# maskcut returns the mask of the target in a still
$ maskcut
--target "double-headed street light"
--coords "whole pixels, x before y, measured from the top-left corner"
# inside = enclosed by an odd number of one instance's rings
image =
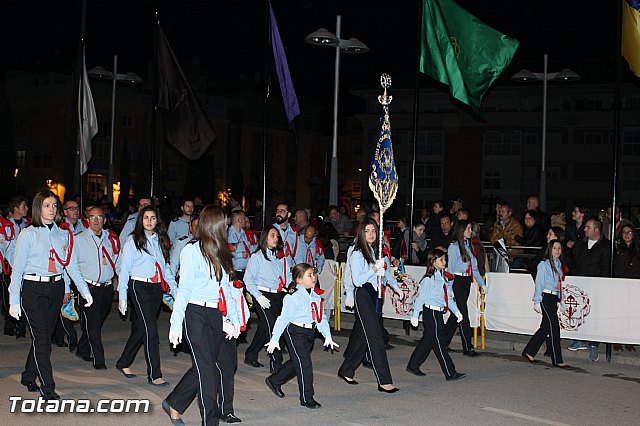
[[[528,70],[524,69],[511,76],[511,80],[515,82],[530,83],[541,81],[543,82],[543,106],[542,129],[542,142],[541,165],[540,186],[539,193],[540,207],[543,211],[546,206],[546,148],[547,104],[547,81],[567,82],[571,82],[580,80],[580,76],[575,72],[568,69],[564,69],[559,72],[548,72],[547,68],[548,60],[548,55],[544,53],[544,65],[542,73],[534,73]]]
[[[131,84],[139,84],[143,82],[142,78],[131,72],[124,74],[117,74],[117,55],[114,55],[113,72],[106,70],[99,66],[93,68],[88,71],[88,75],[95,78],[108,80],[112,80],[112,94],[111,117],[110,150],[107,184],[107,199],[109,202],[113,202],[113,177],[114,173],[113,160],[113,156],[115,133],[115,124],[116,120],[115,113],[116,95],[117,91],[116,88],[117,82],[123,82]]]
[[[333,138],[332,143],[329,204],[332,205],[338,205],[338,161],[337,157],[338,121],[339,72],[340,68],[340,52],[356,54],[369,52],[369,48],[363,43],[355,38],[346,39],[341,39],[341,15],[336,15],[336,33],[335,35],[322,27],[305,38],[306,42],[313,45],[328,46],[335,47],[336,52],[335,57],[334,92]]]

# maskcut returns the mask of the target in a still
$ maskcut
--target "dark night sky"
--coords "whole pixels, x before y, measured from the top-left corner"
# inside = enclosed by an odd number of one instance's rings
[[[193,56],[201,56],[202,66],[209,71],[214,82],[241,76],[253,77],[264,70],[264,1],[191,0],[179,1],[157,0],[88,0],[86,31],[87,66],[101,65],[110,69],[113,54],[119,54],[119,72],[133,71],[147,79],[146,69],[153,52],[153,11],[159,10],[161,23],[178,59],[187,64]],[[330,105],[333,85],[333,49],[307,45],[304,37],[321,26],[335,33],[335,14],[342,13],[342,38],[357,37],[371,48],[371,52],[364,55],[342,55],[341,80],[343,88],[375,83],[383,71],[397,76],[414,72],[415,66],[418,21],[422,3],[418,0],[370,1],[272,0],[298,96],[313,98]],[[458,0],[462,6],[498,30],[520,40],[521,46],[514,60],[504,75],[509,76],[520,68],[542,71],[542,53],[550,53],[549,71],[558,71],[562,68],[570,68],[582,75],[584,81],[612,81],[614,57],[615,1],[599,2],[496,0]],[[4,69],[15,69],[73,71],[78,50],[81,8],[80,0],[8,1],[4,2],[0,23]],[[623,78],[630,79],[627,64],[623,62]]]

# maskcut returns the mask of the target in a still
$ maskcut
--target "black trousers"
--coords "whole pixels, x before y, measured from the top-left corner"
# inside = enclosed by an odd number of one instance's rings
[[[468,352],[475,349],[472,342],[472,333],[470,325],[467,305],[467,301],[470,293],[471,277],[467,276],[462,276],[456,275],[453,284],[453,292],[456,303],[464,319],[458,324],[457,319],[454,315],[450,315],[445,326],[446,344],[449,345],[453,338],[458,325],[460,325],[460,331],[462,344],[464,352]]]
[[[284,337],[289,351],[290,359],[282,365],[281,369],[269,377],[270,381],[275,385],[282,385],[297,376],[300,397],[300,401],[306,403],[314,400],[313,375],[312,362],[310,354],[313,346],[315,335],[315,328],[307,329],[291,324],[285,328]]]
[[[263,295],[270,301],[271,305],[269,309],[263,309],[258,302],[254,300],[254,305],[258,318],[258,325],[252,341],[245,352],[245,359],[249,361],[257,361],[259,352],[264,349],[265,344],[267,344],[271,338],[273,327],[277,318],[281,314],[284,292],[272,293],[264,292]],[[277,348],[270,357],[270,368],[277,371],[282,365],[283,355]]]
[[[78,341],[77,333],[75,329],[76,321],[72,321],[66,318],[60,313],[59,313],[53,332],[52,341],[56,343],[60,342],[60,343],[64,342],[66,337],[70,346],[77,345]],[[76,309],[79,309],[79,304],[76,304]]]
[[[191,348],[192,366],[165,400],[182,415],[197,394],[199,395],[198,401],[203,425],[218,425],[220,412],[216,396],[219,384],[218,369],[216,365],[223,339],[222,322],[222,315],[218,309],[204,307],[188,303],[185,313],[184,324],[184,333],[188,343]]]
[[[223,337],[217,359],[215,372],[217,376],[218,384],[218,405],[223,415],[230,414],[234,414],[233,402],[234,398],[234,376],[237,369],[237,348],[235,339],[230,340]],[[172,392],[166,399],[171,407],[176,410],[181,414],[185,412],[197,395],[198,391],[198,383],[196,371],[191,368],[183,377],[177,385],[178,392]]]
[[[21,295],[21,301],[22,311],[27,323],[32,338],[32,342],[26,362],[25,369],[22,374],[22,381],[34,381],[37,375],[40,380],[41,393],[45,394],[51,392],[55,389],[55,385],[50,357],[51,353],[51,335],[62,305],[64,294],[65,282],[61,279],[55,283],[37,282],[23,280]]]
[[[388,363],[382,329],[378,318],[371,292],[363,287],[355,287],[355,310],[356,320],[350,335],[348,344],[344,354],[345,358],[338,372],[342,376],[353,378],[356,370],[362,361],[367,351],[371,357],[374,374],[379,385],[389,384],[393,383]]]
[[[78,346],[77,353],[84,357],[92,357],[94,366],[105,364],[104,349],[102,341],[102,326],[111,308],[113,300],[113,285],[99,287],[89,286],[90,292],[93,298],[93,304],[87,308],[83,307],[86,302],[82,296],[78,296],[78,308],[80,311],[82,330],[82,334],[78,342]]]
[[[0,284],[2,296],[2,314],[4,318],[4,333],[10,335],[15,335],[24,336],[26,332],[26,319],[22,315],[19,321],[12,317],[9,313],[10,302],[9,295],[10,276],[0,273]]]
[[[543,292],[541,305],[542,317],[540,328],[534,334],[529,341],[524,350],[525,353],[533,357],[535,357],[543,342],[549,338],[550,340],[549,349],[551,353],[552,364],[556,364],[563,363],[560,341],[560,327],[557,312],[557,306],[559,299],[557,296]]]
[[[424,363],[432,350],[433,350],[443,372],[446,377],[453,377],[456,373],[455,365],[448,353],[445,339],[443,313],[439,311],[433,310],[425,307],[423,310],[423,322],[424,330],[422,338],[414,350],[410,358],[407,366],[409,369],[416,370]]]
[[[144,344],[148,380],[154,380],[162,377],[160,362],[159,339],[157,325],[157,318],[162,301],[162,289],[160,284],[141,282],[130,279],[128,289],[128,297],[136,316],[131,323],[131,333],[121,356],[116,363],[116,368],[130,368],[140,347]]]

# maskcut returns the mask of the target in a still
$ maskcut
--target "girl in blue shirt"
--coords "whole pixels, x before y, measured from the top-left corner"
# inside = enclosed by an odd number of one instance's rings
[[[310,355],[314,340],[316,328],[325,338],[324,346],[333,349],[339,347],[332,339],[328,322],[324,312],[322,300],[315,288],[317,278],[314,272],[314,267],[306,263],[300,263],[292,269],[293,282],[289,285],[289,293],[284,299],[282,312],[276,321],[267,350],[270,353],[279,348],[279,340],[283,333],[288,347],[291,359],[284,363],[281,369],[265,379],[267,385],[275,395],[281,398],[285,396],[281,389],[282,385],[297,375],[300,397],[300,404],[307,408],[316,409],[321,406],[314,398],[312,362]]]
[[[426,376],[419,368],[433,349],[439,363],[447,381],[463,378],[466,374],[456,372],[455,366],[448,353],[444,333],[443,314],[449,310],[459,324],[463,318],[453,297],[452,282],[445,276],[446,258],[446,253],[439,249],[433,249],[428,253],[426,272],[419,285],[419,292],[414,304],[411,322],[413,327],[418,327],[418,316],[422,313],[424,332],[422,338],[416,347],[409,360],[406,370],[411,373],[418,376]]]
[[[560,340],[560,327],[557,313],[558,303],[562,303],[562,282],[564,278],[564,271],[565,265],[563,255],[563,247],[559,240],[553,240],[548,243],[543,260],[539,263],[535,283],[535,289],[533,299],[535,312],[542,315],[541,326],[531,338],[521,355],[532,363],[543,342],[549,337],[550,343],[549,348],[553,366],[566,369],[567,365],[563,361]]]
[[[116,364],[116,368],[122,372],[126,378],[136,378],[130,368],[140,347],[144,343],[148,382],[155,386],[169,386],[168,382],[163,380],[160,365],[159,339],[157,324],[157,317],[163,298],[163,292],[168,290],[175,298],[177,285],[168,267],[169,251],[167,235],[160,223],[157,210],[152,206],[145,206],[138,214],[134,231],[126,241],[122,250],[122,260],[118,271],[119,279],[119,309],[122,315],[126,314],[128,297],[131,301],[135,315],[132,319],[131,333],[121,356]]]

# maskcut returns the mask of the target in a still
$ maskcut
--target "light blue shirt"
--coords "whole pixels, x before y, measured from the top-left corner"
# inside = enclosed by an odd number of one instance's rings
[[[225,287],[221,287],[225,297],[227,305],[234,304],[235,309],[238,314],[239,323],[241,327],[245,327],[250,319],[250,311],[244,295],[244,287],[236,288],[232,284],[229,286],[230,292]],[[228,315],[222,318],[224,322],[232,322]]]
[[[81,233],[85,230],[87,229],[82,222],[81,218],[78,219],[75,225],[73,225],[65,216],[64,220],[70,227],[70,228],[75,236]]]
[[[120,255],[115,253],[113,245],[109,239],[109,232],[103,229],[98,237],[92,230],[88,229],[77,236],[74,241],[74,249],[72,255],[75,258],[82,276],[86,280],[102,283],[109,281],[114,277],[115,272],[109,258],[118,270],[120,262]],[[68,282],[69,278],[68,274],[64,274],[65,282]]]
[[[234,269],[242,271],[246,269],[249,257],[256,250],[256,246],[251,245],[244,230],[245,229],[236,230],[234,226],[229,226],[227,235],[229,244],[233,246],[231,253],[233,258],[232,260]],[[246,253],[247,257],[245,259],[242,255]]]
[[[432,277],[424,277],[420,282],[418,295],[414,303],[412,318],[418,318],[422,311],[424,305],[428,305],[436,307],[443,308],[447,306],[444,296],[444,286],[446,283],[448,302],[448,307],[452,312],[456,313],[460,312],[455,301],[453,296],[452,281],[446,279],[443,274],[443,271],[436,271]]]
[[[181,236],[177,241],[171,245],[170,254],[170,263],[169,268],[171,273],[174,278],[177,276],[180,266],[180,258],[181,252],[191,239],[189,236]]]
[[[315,322],[320,333],[326,338],[331,336],[328,322],[326,316],[324,315],[320,296],[311,289],[310,292],[302,286],[298,285],[296,290],[293,294],[289,294],[284,297],[282,311],[275,323],[272,334],[271,341],[278,341],[287,326],[292,322],[307,324]],[[318,316],[322,316],[321,322],[314,318],[317,309]]]
[[[298,235],[296,230],[287,222],[286,224],[286,228],[283,230],[279,224],[275,223],[273,225],[279,232],[282,238],[284,245],[285,253],[293,259],[295,259],[297,252],[297,247]],[[296,265],[291,265],[292,267]]]
[[[173,219],[170,223],[167,231],[171,244],[174,244],[180,237],[185,236],[191,236],[189,229],[190,223],[185,220],[183,216]]]
[[[18,225],[13,217],[8,220],[12,223],[14,232],[14,239],[8,242],[7,249],[6,253],[7,253],[6,259],[9,261],[10,265],[14,265],[13,264],[15,253],[15,248],[17,241],[17,239],[22,230],[26,229],[27,218],[23,216],[21,223]]]
[[[257,287],[264,287],[276,291],[282,282],[286,288],[292,280],[291,275],[291,266],[293,262],[289,256],[278,259],[274,251],[266,249],[268,260],[264,257],[262,250],[255,251],[250,258],[244,276],[244,280],[247,290],[255,299],[263,295]]]
[[[125,244],[131,233],[134,231],[136,222],[138,216],[138,212],[137,212],[130,215],[124,225],[119,236],[120,240],[120,247],[124,247]]]
[[[67,266],[63,267],[54,255],[55,273],[49,272],[50,249],[54,249],[62,261],[66,260],[69,247],[69,232],[62,230],[54,223],[50,231],[47,226],[36,227],[31,226],[23,230],[18,237],[16,244],[10,288],[10,304],[19,304],[23,278],[25,274],[41,276],[52,276],[66,271],[76,284],[78,290],[83,296],[89,294],[89,290],[79,271],[77,261],[73,254],[78,249],[74,247]],[[70,289],[68,283],[65,283],[65,293],[69,293]]]
[[[314,237],[308,245],[304,239],[304,235],[300,235],[298,239],[298,247],[295,262],[296,265],[300,263],[307,263],[316,268],[319,275],[322,271],[325,260],[324,251],[322,246]]]
[[[558,272],[554,272],[551,266],[550,260],[546,259],[538,264],[535,285],[534,295],[532,299],[535,304],[540,304],[542,301],[543,290],[547,290],[555,292],[558,292],[558,283],[561,279],[562,267],[561,263],[559,259],[554,259],[554,266]]]
[[[448,271],[453,274],[462,275],[467,273],[469,265],[471,261],[473,278],[481,287],[485,288],[485,283],[483,278],[479,272],[477,265],[477,260],[472,251],[469,240],[465,240],[465,249],[470,260],[465,263],[462,259],[458,242],[455,239],[450,245],[447,252],[448,256]]]
[[[363,254],[360,250],[354,249],[348,260],[351,279],[345,281],[345,289],[347,298],[353,298],[355,287],[361,287],[367,282],[371,283],[374,289],[379,290],[377,275],[373,270],[374,265],[368,263]],[[391,263],[388,257],[383,257],[387,266],[383,282],[395,290],[399,290],[398,284],[395,278],[391,272]],[[373,248],[370,248],[373,257],[374,255]]]
[[[178,290],[170,321],[170,331],[181,331],[185,312],[190,300],[205,302],[218,303],[220,296],[220,287],[227,294],[231,294],[232,290],[227,273],[223,270],[222,280],[218,281],[214,270],[202,253],[198,241],[193,241],[181,251],[180,268],[181,285]],[[227,302],[227,314],[226,319],[235,324],[241,324],[237,304]]]
[[[127,292],[129,280],[131,276],[150,279],[157,274],[156,261],[160,266],[164,279],[169,285],[171,295],[176,296],[177,286],[174,275],[172,276],[159,244],[157,233],[154,233],[151,237],[145,230],[145,235],[147,239],[146,247],[147,251],[137,249],[133,238],[129,238],[122,249],[121,262],[118,270],[119,282],[118,289],[120,301],[127,301]]]
[[[7,223],[3,230],[4,233],[0,233],[0,253],[5,260],[9,263],[9,259],[13,256],[13,249],[16,245],[11,243],[13,242],[6,239],[11,236],[12,231],[13,227],[13,224]],[[16,238],[15,234],[12,238]]]

